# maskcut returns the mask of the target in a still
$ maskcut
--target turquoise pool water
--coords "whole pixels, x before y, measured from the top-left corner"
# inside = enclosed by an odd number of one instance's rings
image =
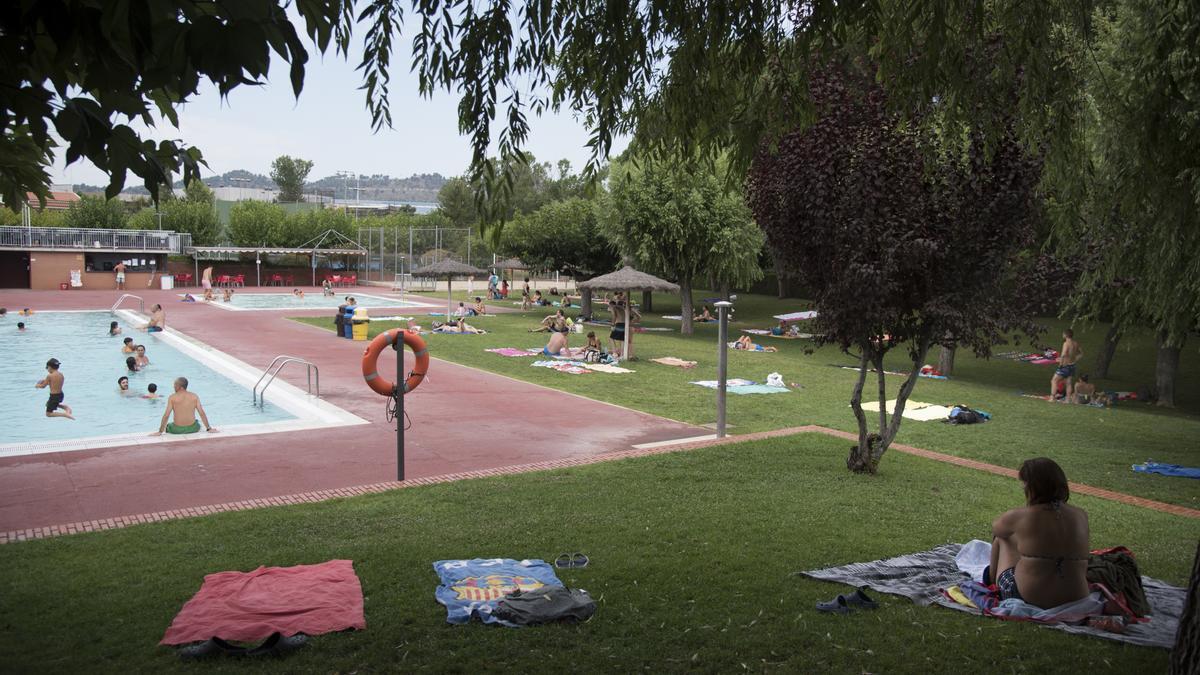
[[[302,298],[293,295],[289,292],[275,293],[259,293],[235,291],[229,304],[220,300],[220,291],[217,292],[217,301],[213,303],[226,309],[243,310],[326,309],[334,310],[345,302],[344,298],[348,296],[355,298],[358,306],[368,308],[398,308],[427,306],[423,303],[406,301],[380,296],[353,292],[346,289],[338,289],[337,294],[333,296],[324,296],[320,292],[308,293]]]
[[[220,427],[295,419],[292,414],[268,402],[263,410],[252,406],[249,390],[160,339],[121,322],[122,336],[108,337],[109,323],[116,318],[107,311],[90,312],[45,312],[22,318],[28,329],[18,333],[14,316],[0,330],[0,422],[0,444],[38,442],[156,431],[175,377],[184,376],[189,380],[189,389],[198,394],[213,426]],[[77,420],[44,417],[48,389],[37,389],[33,386],[46,375],[45,364],[50,357],[59,359],[64,377],[65,404],[71,407]],[[140,372],[128,373],[121,347],[125,335],[146,346],[151,365]],[[153,381],[164,398],[153,400],[139,398]],[[121,375],[129,376],[132,395],[121,395],[116,384]]]

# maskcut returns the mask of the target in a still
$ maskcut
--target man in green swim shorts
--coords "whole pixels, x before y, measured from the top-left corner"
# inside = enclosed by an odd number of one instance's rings
[[[205,412],[197,395],[187,390],[188,382],[186,378],[180,377],[174,381],[174,393],[168,398],[166,408],[162,417],[159,430],[151,435],[156,436],[161,435],[165,432],[172,434],[188,434],[200,432],[202,422],[205,429],[210,433],[218,431],[210,425]],[[173,413],[174,417],[172,422],[168,422]]]

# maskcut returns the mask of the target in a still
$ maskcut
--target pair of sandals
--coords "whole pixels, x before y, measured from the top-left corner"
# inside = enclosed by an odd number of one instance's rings
[[[816,609],[823,613],[846,614],[858,609],[877,609],[880,605],[871,598],[860,588],[850,595],[844,595],[840,594],[833,599],[825,602],[816,603]]]
[[[249,647],[240,647],[220,638],[215,637],[208,640],[181,648],[177,652],[182,660],[196,660],[222,656],[253,658],[271,656],[279,657],[307,646],[308,638],[304,633],[286,637],[277,632],[271,635],[260,645]]]
[[[555,559],[554,564],[556,568],[586,568],[590,561],[588,557],[583,553],[578,552],[574,553],[565,553],[561,554]]]

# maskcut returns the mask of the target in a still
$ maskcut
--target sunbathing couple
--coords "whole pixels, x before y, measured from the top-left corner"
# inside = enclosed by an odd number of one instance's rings
[[[733,344],[733,348],[737,350],[767,352],[777,352],[778,348],[771,346],[764,346],[753,342],[749,335],[744,335],[736,340]]]
[[[1024,488],[1026,505],[1009,511],[998,517],[992,525],[992,545],[990,565],[984,572],[984,583],[997,585],[1002,599],[1016,598],[1045,610],[1083,599],[1089,592],[1086,576],[1089,553],[1089,528],[1087,512],[1068,504],[1069,488],[1065,474],[1057,463],[1047,457],[1024,461],[1018,474]]]

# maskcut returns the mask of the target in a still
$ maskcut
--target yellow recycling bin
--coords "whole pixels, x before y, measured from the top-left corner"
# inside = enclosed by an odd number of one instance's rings
[[[365,308],[360,307],[355,310],[352,321],[352,337],[354,341],[366,341],[368,338],[370,320],[368,316]]]

